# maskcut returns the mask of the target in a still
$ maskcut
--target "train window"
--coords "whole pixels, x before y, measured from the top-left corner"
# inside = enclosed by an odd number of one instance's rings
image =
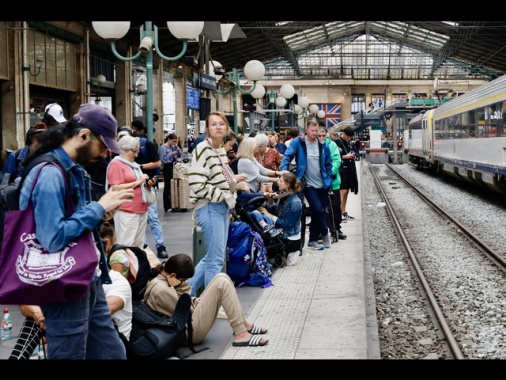
[[[460,123],[460,127],[462,132],[462,137],[464,138],[468,138],[470,137],[469,132],[468,113],[461,113],[463,114],[459,114]]]
[[[469,121],[468,126],[469,124],[469,136],[472,137],[476,137],[476,117],[475,110],[470,110],[468,113],[468,117]]]
[[[487,119],[485,110],[484,106],[476,109],[477,128],[476,133],[476,137],[483,137],[484,135],[485,130],[485,126],[487,123]]]

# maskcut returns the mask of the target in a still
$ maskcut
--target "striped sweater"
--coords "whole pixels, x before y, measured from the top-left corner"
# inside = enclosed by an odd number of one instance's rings
[[[228,165],[228,160],[226,152],[224,148],[213,149],[207,140],[204,140],[195,147],[192,153],[192,159],[190,168],[188,174],[188,182],[190,189],[190,202],[194,204],[195,210],[206,205],[207,203],[212,202],[217,203],[225,201],[231,209],[235,207],[236,198],[235,194],[230,191],[230,188],[222,172],[222,165]]]

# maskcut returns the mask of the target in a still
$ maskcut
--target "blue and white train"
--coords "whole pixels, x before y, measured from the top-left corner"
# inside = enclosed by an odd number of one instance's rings
[[[428,111],[413,118],[404,132],[404,155],[408,156],[409,161],[421,168],[430,168],[436,171],[483,186],[488,187],[496,191],[506,193],[506,74],[488,83],[474,89],[434,109]]]

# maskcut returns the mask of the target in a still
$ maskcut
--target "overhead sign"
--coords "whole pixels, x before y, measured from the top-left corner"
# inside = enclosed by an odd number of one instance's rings
[[[216,90],[216,78],[213,76],[207,74],[201,73],[200,76],[200,87],[206,89],[212,90]]]

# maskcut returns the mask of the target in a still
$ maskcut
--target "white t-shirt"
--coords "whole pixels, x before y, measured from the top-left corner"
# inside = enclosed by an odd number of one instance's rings
[[[133,310],[132,305],[132,291],[128,280],[120,273],[114,270],[110,270],[109,273],[113,284],[103,284],[103,288],[107,299],[108,296],[116,296],[121,298],[124,303],[123,309],[116,311],[112,316],[113,319],[118,327],[119,332],[123,333],[128,340],[129,338],[132,327],[132,314]]]

